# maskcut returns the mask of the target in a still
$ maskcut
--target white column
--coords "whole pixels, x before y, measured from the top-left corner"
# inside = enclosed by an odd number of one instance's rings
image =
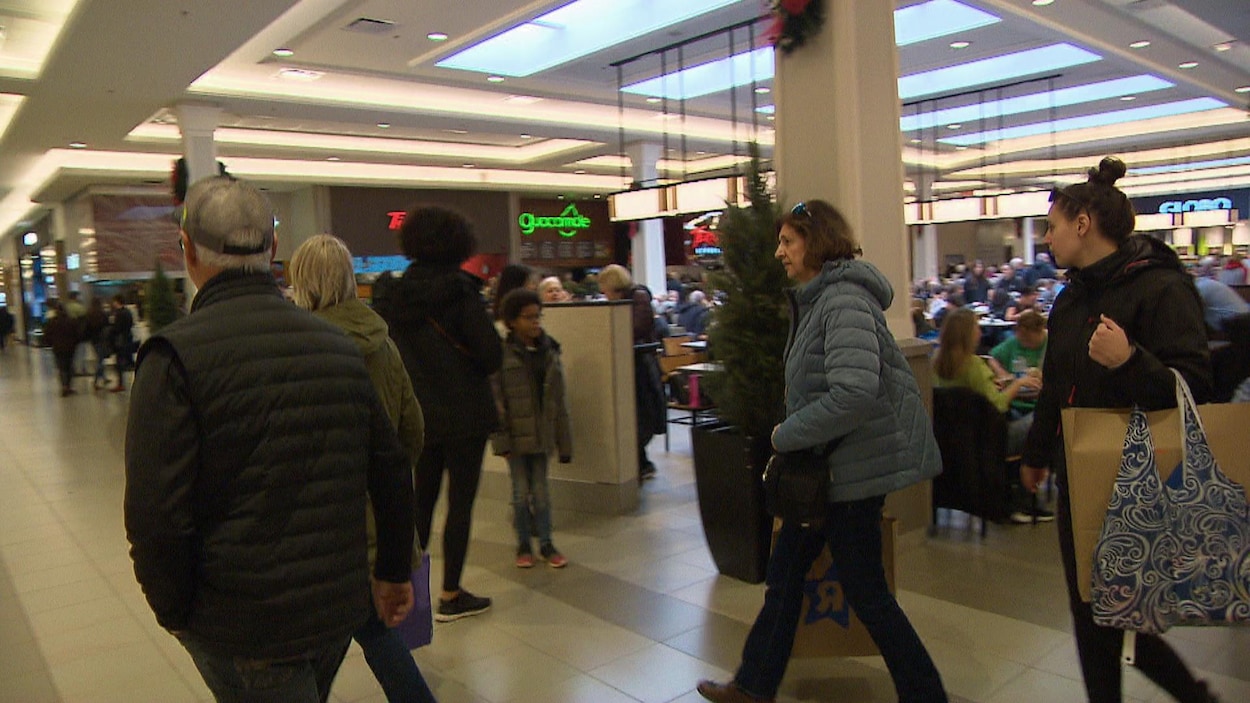
[[[214,138],[214,133],[219,123],[222,110],[219,106],[198,104],[179,104],[177,108],[178,121],[181,133],[183,153],[188,169],[188,186],[203,178],[217,175],[217,157]]]
[[[826,199],[847,217],[869,261],[885,274],[895,290],[895,302],[886,313],[891,329],[898,337],[911,337],[913,333],[907,301],[910,279],[909,245],[903,210],[903,177],[897,84],[899,62],[894,38],[893,3],[882,0],[827,0],[826,22],[819,33],[791,54],[777,53],[775,160],[780,197],[788,204],[801,199]]]
[[[1035,220],[1030,217],[1025,217],[1022,222],[1021,232],[1023,243],[1023,257],[1026,264],[1030,265],[1034,264],[1036,235],[1035,228]]]
[[[942,267],[938,257],[937,227],[934,223],[922,224],[919,229],[920,233],[913,247],[912,280],[923,279],[940,275]],[[933,176],[927,175],[919,175],[915,178],[917,202],[926,202],[932,199],[932,188]]]
[[[645,285],[654,293],[664,292],[666,283],[665,269],[666,265],[663,223],[661,219],[639,221],[632,245],[632,275],[636,283]],[[634,182],[644,187],[654,185],[658,182],[658,170],[657,165],[662,153],[660,144],[636,142],[626,145],[626,153],[631,161],[632,175]]]

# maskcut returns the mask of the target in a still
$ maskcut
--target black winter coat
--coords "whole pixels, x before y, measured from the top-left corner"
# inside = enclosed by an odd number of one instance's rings
[[[1050,311],[1048,326],[1049,340],[1043,368],[1044,383],[1023,457],[1025,465],[1064,467],[1060,415],[1064,407],[1103,408],[1128,408],[1136,405],[1151,411],[1175,406],[1175,383],[1170,368],[1175,368],[1185,378],[1198,402],[1205,402],[1212,393],[1212,374],[1201,302],[1192,279],[1173,250],[1159,240],[1143,235],[1131,236],[1115,253],[1084,269],[1068,269],[1069,281]],[[1112,371],[1089,358],[1088,343],[1104,313],[1122,327],[1137,350],[1128,362]]]
[[[386,287],[383,304],[377,310],[387,321],[425,416],[425,443],[427,447],[452,439],[486,438],[498,428],[498,417],[489,377],[501,368],[502,346],[481,294],[481,280],[453,266],[434,266],[413,262],[400,279]]]
[[[335,327],[285,301],[270,275],[225,272],[208,281],[196,296],[191,315],[162,329],[140,349],[126,433],[125,523],[136,575],[159,624],[170,630],[187,630],[217,654],[260,658],[293,657],[348,637],[365,621],[371,607],[366,536],[366,488],[373,503],[379,534],[375,577],[400,584],[409,580],[413,538],[411,465],[376,394],[356,344]]]

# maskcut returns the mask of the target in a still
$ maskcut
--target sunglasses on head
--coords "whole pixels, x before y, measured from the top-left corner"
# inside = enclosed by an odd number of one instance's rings
[[[799,201],[791,210],[791,214],[798,216],[806,216],[810,218],[811,215],[804,201]]]

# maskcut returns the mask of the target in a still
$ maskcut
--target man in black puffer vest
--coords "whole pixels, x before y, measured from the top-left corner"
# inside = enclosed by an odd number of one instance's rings
[[[410,576],[413,535],[411,465],[374,390],[357,346],[336,328],[285,301],[268,269],[276,248],[272,208],[261,193],[247,184],[218,176],[195,183],[188,194],[179,232],[189,278],[200,288],[187,317],[164,328],[140,348],[127,425],[125,519],[136,576],[158,621],[185,646],[218,701],[282,700],[303,703],[324,702],[352,635],[373,606],[386,624],[395,626],[413,606]],[[372,605],[367,558],[365,500],[372,500],[378,534]]]

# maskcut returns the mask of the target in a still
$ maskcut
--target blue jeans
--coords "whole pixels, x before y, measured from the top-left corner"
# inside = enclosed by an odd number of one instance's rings
[[[342,638],[298,657],[275,659],[254,659],[232,656],[208,651],[198,639],[188,633],[183,633],[177,639],[187,649],[202,677],[218,703],[325,703],[329,696],[331,685],[350,643],[350,638]]]
[[[857,501],[830,503],[823,525],[806,528],[788,522],[783,524],[776,540],[767,570],[765,601],[744,645],[742,661],[734,680],[741,689],[754,696],[766,699],[774,697],[783,678],[793,645],[803,599],[806,573],[827,542],[847,602],[863,623],[879,649],[891,674],[900,703],[944,703],[947,699],[940,677],[924,646],[887,586],[882,559],[881,511],[885,497],[879,496]]]
[[[508,459],[512,486],[512,504],[514,511],[514,524],[520,549],[529,551],[531,534],[536,533],[541,547],[552,546],[550,506],[547,477],[548,456],[544,454],[531,454],[521,455],[511,454]]]
[[[435,699],[408,649],[396,630],[387,628],[372,611],[369,620],[352,635],[362,649],[366,661],[385,694],[388,703],[435,703]]]

